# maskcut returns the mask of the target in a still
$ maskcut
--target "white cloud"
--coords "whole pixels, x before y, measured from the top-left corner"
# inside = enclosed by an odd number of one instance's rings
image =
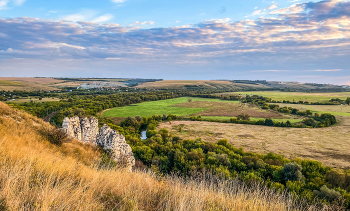
[[[96,16],[97,12],[96,12],[92,10],[85,10],[79,13],[69,15],[65,16],[62,18],[63,20],[76,22],[81,21],[90,21],[97,17]]]
[[[269,9],[270,10],[272,10],[278,8],[277,4],[274,4],[270,6]]]
[[[327,70],[315,70],[313,71],[320,72],[332,72],[341,71],[341,69],[329,69]]]
[[[252,16],[264,14],[263,10],[257,10],[253,12],[252,15]]]
[[[122,3],[128,0],[110,0],[114,3]]]
[[[12,8],[10,7],[14,6],[20,6],[27,0],[0,0],[0,10]]]
[[[20,6],[27,0],[14,0],[15,5]]]
[[[7,7],[8,1],[6,0],[0,0],[0,10],[5,9]]]
[[[100,16],[95,18],[95,19],[92,20],[92,22],[99,23],[107,22],[108,21],[114,18],[115,17],[111,14],[107,14]]]

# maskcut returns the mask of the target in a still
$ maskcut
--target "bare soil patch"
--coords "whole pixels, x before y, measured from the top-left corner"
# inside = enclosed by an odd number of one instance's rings
[[[200,138],[204,141],[212,142],[216,142],[221,139],[225,138],[236,147],[243,147],[245,151],[251,151],[261,153],[265,153],[272,152],[281,154],[291,159],[297,157],[313,159],[321,162],[328,166],[346,168],[350,168],[350,153],[349,149],[350,141],[350,129],[348,125],[350,125],[350,117],[339,117],[340,123],[336,126],[325,128],[286,128],[270,127],[254,125],[231,124],[223,123],[182,121],[172,121],[172,124],[166,123],[160,123],[159,128],[168,128],[174,136],[179,136],[184,139],[193,139]],[[182,132],[179,132],[179,125],[182,125]]]

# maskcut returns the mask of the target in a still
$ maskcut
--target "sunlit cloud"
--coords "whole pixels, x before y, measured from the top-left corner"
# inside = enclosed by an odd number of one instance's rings
[[[269,9],[270,10],[272,10],[278,8],[277,4],[274,4],[270,6]]]

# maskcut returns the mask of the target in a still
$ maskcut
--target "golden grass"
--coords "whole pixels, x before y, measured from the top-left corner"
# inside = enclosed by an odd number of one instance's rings
[[[290,128],[270,127],[255,125],[250,125],[208,122],[180,121],[172,121],[172,124],[166,123],[160,123],[158,128],[165,128],[169,129],[171,133],[184,139],[195,139],[200,137],[203,141],[216,142],[221,139],[226,139],[236,147],[242,147],[247,151],[251,151],[259,153],[265,153],[272,152],[281,154],[289,158],[293,158],[297,157],[308,158],[320,161],[327,166],[346,168],[350,168],[350,153],[348,149],[350,142],[349,138],[350,132],[349,128],[350,122],[350,117],[336,117],[341,122],[335,126],[324,128]],[[182,125],[182,133],[179,132],[179,125]]]
[[[157,178],[153,173],[147,172],[99,169],[95,161],[100,155],[99,150],[91,146],[84,146],[76,142],[64,144],[60,147],[50,144],[40,132],[40,126],[50,127],[47,123],[21,111],[17,111],[0,102],[0,209],[17,210],[185,210],[199,211],[204,210],[257,210],[261,211],[274,210],[318,210],[314,207],[308,207],[295,204],[290,196],[275,193],[263,187],[257,187],[250,189],[235,181],[204,182],[200,179],[185,180],[178,177]]]

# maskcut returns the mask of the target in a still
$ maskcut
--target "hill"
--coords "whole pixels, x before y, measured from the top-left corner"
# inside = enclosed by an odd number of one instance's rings
[[[316,208],[300,205],[293,201],[290,195],[276,193],[261,186],[251,186],[247,188],[243,183],[234,180],[222,181],[218,179],[201,177],[183,179],[175,176],[166,176],[160,177],[148,171],[138,171],[128,172],[118,168],[112,168],[104,163],[102,151],[98,148],[82,144],[72,140],[57,145],[47,131],[56,131],[53,127],[47,123],[22,111],[15,110],[0,101],[0,210],[307,210],[317,210]]]
[[[248,91],[271,90],[277,90],[302,91],[307,91],[322,92],[326,91],[327,92],[331,91],[336,92],[349,90],[349,86],[341,86],[329,84],[302,83],[296,82],[267,81],[263,80],[253,81],[247,80],[163,80],[161,81],[149,82],[136,86],[137,88],[156,89],[208,89],[231,90],[244,90]]]

